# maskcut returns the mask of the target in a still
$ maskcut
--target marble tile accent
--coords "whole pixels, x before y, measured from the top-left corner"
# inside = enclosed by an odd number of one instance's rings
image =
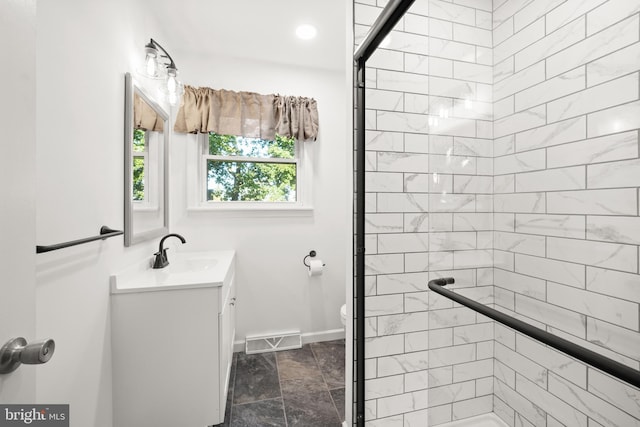
[[[612,215],[636,215],[638,207],[637,191],[630,189],[610,189],[606,190],[565,191],[555,192],[551,192],[547,194],[547,213],[551,214]]]
[[[514,55],[515,59],[515,70],[518,71],[540,61],[544,63],[544,59],[585,38],[584,37],[586,22],[586,18],[583,16],[552,32],[547,29],[547,35],[543,38],[525,48]]]
[[[522,295],[516,293],[516,312],[529,318],[527,321],[535,326],[538,319],[544,319],[544,323],[547,325],[570,334],[584,339],[586,336],[586,316],[565,309],[539,300]]]
[[[566,0],[534,0],[514,14],[513,18],[515,32],[520,30],[557,7],[557,6],[561,4]]]
[[[495,382],[495,393],[497,398],[503,402],[509,402],[509,406],[518,413],[523,415],[526,419],[531,420],[536,425],[541,426],[546,425],[546,413],[539,407],[531,401],[504,383],[499,380]],[[505,407],[498,413],[502,415],[506,415],[507,408]]]
[[[545,202],[544,193],[523,193],[519,194],[498,194],[494,195],[494,208],[495,212],[502,213],[510,212],[513,213],[543,213],[545,210]]]
[[[494,171],[496,175],[508,174],[513,173],[540,170],[545,168],[545,150],[534,150],[531,151],[498,157],[494,159]]]
[[[640,159],[629,160],[591,165],[587,167],[587,184],[589,188],[605,188],[632,187],[638,185],[637,177],[640,172]]]
[[[395,233],[403,231],[403,224],[404,218],[402,214],[372,214],[374,213],[365,215],[365,233]]]
[[[549,148],[547,151],[547,167],[558,167],[582,164],[588,164],[637,158],[638,156],[638,134],[636,131],[628,132],[590,139]]]
[[[596,60],[587,64],[586,68],[587,74],[587,84],[591,86],[619,77],[638,70],[640,61],[640,44],[636,43],[629,46],[604,57]]]
[[[545,19],[542,17],[509,38],[500,44],[494,47],[494,63],[498,63],[513,55],[527,46],[544,37],[545,35]],[[494,27],[496,23],[495,18],[496,14],[494,12]]]
[[[609,426],[635,426],[639,425],[639,421],[607,402],[579,388],[574,387],[565,380],[553,374],[550,374],[549,381],[549,391],[556,396],[595,420]]]
[[[640,5],[636,3],[623,0],[612,0],[614,1],[609,1],[590,11],[587,15],[588,23],[587,34],[590,35],[607,27],[640,11]]]
[[[367,61],[367,65],[372,68],[378,68],[399,71],[405,71],[412,72],[412,70],[403,70],[403,53],[399,51],[384,49],[377,49]]]
[[[429,3],[429,15],[436,18],[455,23],[470,25],[475,25],[475,9],[469,7],[457,5],[447,2],[439,0],[431,0]]]
[[[585,217],[576,215],[551,215],[521,214],[517,214],[515,218],[515,231],[521,233],[563,237],[581,238],[585,238]]]
[[[575,166],[575,167],[552,169],[516,174],[515,179],[516,192],[558,191],[556,190],[577,190],[586,188],[586,175],[584,166]]]
[[[365,139],[366,149],[369,151],[403,151],[403,133],[373,131],[369,130],[365,132]]]
[[[589,114],[587,117],[588,121],[587,133],[588,137],[594,137],[637,129],[640,128],[640,102],[637,101]]]
[[[640,334],[635,331],[624,328],[590,317],[587,320],[587,340],[593,343],[628,357],[638,360],[640,351]]]
[[[404,55],[404,71],[406,72],[422,74],[429,74],[429,58],[425,55],[406,53]]]
[[[495,84],[493,89],[494,97],[496,101],[515,94],[525,89],[544,82],[545,78],[545,71],[544,62],[540,62],[530,67],[521,70]],[[536,104],[531,104],[532,106]]]
[[[515,337],[517,350],[519,354],[534,356],[536,363],[564,378],[586,389],[586,366],[572,358],[567,356],[560,352],[550,348],[539,342],[518,333]]]
[[[584,288],[585,284],[585,267],[582,265],[540,257],[531,256],[523,254],[515,254],[515,272],[526,275],[556,282],[579,288]]]
[[[561,285],[553,283],[548,283],[547,288],[547,301],[554,304],[563,306],[574,311],[612,323],[617,325],[631,329],[638,330],[639,321],[638,304],[629,302],[616,298],[609,297],[591,292]]]
[[[560,98],[547,104],[547,118],[549,122],[554,122],[599,110],[633,101],[638,99],[638,74],[634,73],[590,88],[580,92]]]
[[[390,253],[413,252],[423,252],[427,250],[429,246],[429,233],[401,233],[399,234],[381,234],[378,238],[378,253]]]
[[[483,46],[488,48],[492,47],[492,33],[490,30],[453,23],[453,40],[460,42]],[[491,84],[491,81],[487,82]]]
[[[396,375],[404,373],[421,371],[429,367],[428,363],[429,353],[426,351],[415,352],[402,354],[398,354],[394,356],[384,357],[380,357],[378,360],[378,376],[383,377],[392,375]]]
[[[559,420],[563,425],[576,427],[585,426],[587,422],[587,416],[583,413],[579,411],[573,406],[566,403],[537,385],[522,376],[516,375],[516,390],[553,417]]]
[[[402,254],[387,254],[385,255],[369,255],[365,256],[365,272],[367,275],[400,273],[404,271],[404,259]]]
[[[610,402],[614,402],[619,407],[635,418],[640,419],[640,393],[637,388],[631,387],[593,368],[589,368],[588,384],[588,391]]]
[[[366,89],[367,108],[395,111],[403,111],[403,104],[404,94],[401,92],[373,89]]]
[[[638,272],[638,252],[636,246],[598,242],[585,240],[569,239],[553,237],[547,237],[547,256],[551,258],[617,270],[632,272]]]
[[[524,356],[499,343],[495,343],[495,359],[536,384],[541,387],[546,387],[547,375],[547,369]]]
[[[586,278],[586,289],[595,292],[620,298],[638,303],[640,303],[640,276],[636,274],[625,273],[611,270],[594,267],[587,267]]]
[[[541,256],[545,256],[545,245],[546,241],[544,236],[529,235],[496,231],[494,234],[494,248],[507,251],[532,255]]]
[[[618,23],[575,44],[562,51],[551,56],[546,59],[547,75],[548,78],[557,75],[601,57],[636,42],[640,39],[639,22],[638,16],[636,15]]]
[[[455,42],[455,41],[433,38],[429,38],[429,47],[428,45],[429,54],[436,57],[454,60],[460,60],[468,62],[475,62],[476,54],[476,50],[475,46],[464,43]]]
[[[545,281],[535,277],[526,276],[522,274],[507,271],[500,269],[496,269],[494,279],[496,287],[500,287],[517,293],[522,295],[526,295],[540,300],[544,300],[546,295],[546,286]]]
[[[403,313],[404,311],[404,297],[400,294],[391,294],[393,295],[375,296],[370,296],[365,298],[365,317],[371,317],[381,315],[385,315]]]
[[[429,327],[429,321],[431,317],[428,312],[422,312],[406,313],[402,314],[392,315],[378,316],[378,335],[388,335],[399,334],[427,330]]]
[[[587,218],[587,239],[629,244],[640,245],[640,217],[627,217],[591,216]]]
[[[551,11],[547,15],[547,32],[555,31],[558,28],[568,23],[576,17],[582,15],[607,0],[569,0],[560,6]]]
[[[532,107],[584,89],[586,86],[585,67],[580,67],[535,85],[515,94],[515,111],[521,111]],[[559,121],[549,118],[550,122]]]
[[[585,117],[578,117],[576,118],[558,122],[520,133],[515,136],[515,151],[519,152],[539,148],[570,142],[578,141],[586,138],[587,134],[587,126]]]

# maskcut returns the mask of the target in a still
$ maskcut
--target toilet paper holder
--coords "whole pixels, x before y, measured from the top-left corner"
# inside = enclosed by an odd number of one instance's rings
[[[311,265],[307,264],[307,259],[310,258],[314,258],[317,254],[315,250],[311,250],[308,255],[306,255],[303,259],[303,264],[308,268],[310,268],[310,266]],[[323,267],[327,265],[323,263]]]
[[[27,344],[26,338],[21,337],[8,340],[0,349],[0,374],[7,374],[13,372],[22,364],[42,364],[48,362],[51,358],[55,350],[55,342],[51,339],[47,339]]]

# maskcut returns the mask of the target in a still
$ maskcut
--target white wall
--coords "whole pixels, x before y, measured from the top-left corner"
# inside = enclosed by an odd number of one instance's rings
[[[170,38],[146,18],[138,3],[122,0],[106,2],[64,0],[37,2],[37,84],[36,235],[38,244],[50,244],[95,235],[101,225],[123,228],[123,160],[124,72],[134,71],[142,59],[144,45],[150,36],[162,42],[173,54],[187,83],[232,89],[315,97],[319,101],[321,134],[314,147],[315,176],[313,216],[290,218],[220,218],[209,214],[186,212],[184,201],[185,137],[174,138],[171,162],[172,231],[183,233],[188,240],[185,250],[233,248],[238,251],[239,316],[238,329],[240,339],[246,333],[296,328],[308,333],[341,328],[338,311],[344,300],[348,241],[347,171],[350,160],[350,140],[346,139],[345,73],[284,69],[271,65],[225,60],[211,58],[209,65],[170,49]],[[72,426],[112,427],[110,316],[109,311],[109,275],[154,253],[157,240],[124,249],[121,236],[36,256],[36,334],[56,339],[56,354],[48,364],[37,368],[37,402],[71,404]],[[312,248],[328,263],[325,275],[309,280],[301,258]]]
[[[137,2],[122,0],[108,2],[62,0],[57,2],[41,1],[37,2],[37,84],[36,235],[38,244],[53,244],[97,234],[101,225],[123,229],[123,171],[124,73],[132,70],[142,61],[144,45],[150,37],[162,37],[137,9]],[[124,249],[122,236],[100,242],[96,242],[36,256],[36,330],[39,337],[52,337],[57,343],[56,353],[49,363],[37,368],[37,401],[44,403],[70,403],[72,426],[112,427],[110,322],[109,311],[109,276],[126,265],[153,254],[157,241]]]
[[[312,97],[318,101],[320,131],[318,141],[305,143],[312,150],[313,168],[313,211],[311,215],[272,217],[188,211],[186,202],[187,170],[196,166],[187,154],[187,144],[196,144],[196,139],[190,135],[174,135],[171,153],[172,231],[181,233],[189,242],[178,250],[233,249],[237,250],[238,310],[236,343],[249,335],[297,329],[304,334],[314,334],[342,328],[338,310],[345,301],[345,281],[350,241],[346,239],[350,225],[347,213],[351,207],[345,203],[350,189],[348,170],[351,159],[351,142],[348,138],[346,76],[345,71],[326,71],[225,57],[202,58],[179,52],[172,56],[179,62],[181,77],[186,84],[222,89]],[[310,278],[301,260],[312,248],[327,265],[322,276]]]

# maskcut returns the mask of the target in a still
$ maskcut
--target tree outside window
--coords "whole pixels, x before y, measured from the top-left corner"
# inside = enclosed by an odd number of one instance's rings
[[[205,156],[206,162],[206,201],[230,202],[250,201],[255,202],[296,202],[297,198],[298,160],[296,154],[296,139],[276,135],[275,140],[267,140],[209,133]]]

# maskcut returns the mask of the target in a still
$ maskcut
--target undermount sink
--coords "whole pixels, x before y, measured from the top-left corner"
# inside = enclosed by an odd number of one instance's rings
[[[232,249],[226,251],[184,252],[168,253],[169,265],[160,269],[153,269],[149,262],[130,268],[118,274],[111,276],[111,293],[138,292],[211,286],[221,286],[229,272],[235,253]]]

